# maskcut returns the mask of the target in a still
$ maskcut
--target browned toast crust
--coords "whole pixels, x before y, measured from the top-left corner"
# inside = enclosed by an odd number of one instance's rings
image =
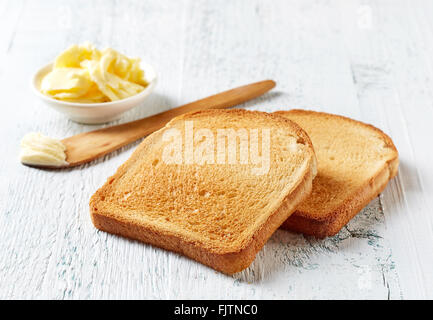
[[[249,243],[243,248],[237,252],[219,254],[211,251],[196,243],[171,235],[167,235],[151,229],[146,226],[139,226],[129,221],[120,221],[109,217],[94,210],[91,202],[91,216],[93,224],[100,230],[148,243],[161,248],[182,254],[215,269],[227,274],[232,274],[241,271],[249,266],[270,236],[274,233],[295,209],[297,204],[301,202],[308,196],[311,191],[312,185],[312,169],[306,173],[306,174],[293,193],[289,194],[285,199],[282,205],[268,218],[266,222],[252,237]]]
[[[380,194],[385,188],[389,180],[397,175],[399,162],[398,157],[398,152],[390,137],[376,127],[343,116],[328,114],[328,113],[303,110],[292,110],[288,111],[280,111],[275,113],[283,116],[287,114],[317,115],[330,116],[348,121],[356,125],[360,125],[368,128],[379,134],[385,142],[387,146],[395,151],[395,157],[383,164],[382,168],[378,170],[374,176],[369,179],[359,188],[350,195],[336,208],[331,211],[325,212],[319,217],[307,211],[297,210],[282,224],[282,228],[314,236],[318,238],[322,238],[335,235],[358,213],[372,200]]]
[[[178,117],[177,120],[196,116],[202,113],[212,116],[217,116],[222,114],[242,116],[252,122],[256,116],[274,121],[279,125],[290,128],[291,132],[306,146],[309,153],[309,159],[305,170],[287,194],[276,207],[275,211],[269,213],[254,232],[241,245],[229,249],[204,242],[200,239],[195,239],[176,230],[167,230],[153,225],[128,218],[119,213],[114,215],[110,212],[105,212],[103,206],[100,205],[106,194],[110,192],[111,182],[120,178],[128,169],[131,163],[139,160],[139,152],[134,152],[130,159],[121,166],[118,170],[92,197],[90,201],[90,208],[91,218],[96,228],[104,231],[149,243],[155,246],[182,254],[219,271],[229,274],[241,271],[249,266],[254,259],[257,253],[276,229],[293,213],[297,205],[303,201],[311,192],[312,186],[312,180],[316,171],[316,161],[309,137],[297,124],[283,117],[275,115],[236,109],[227,114],[228,110],[212,110],[196,112]],[[147,138],[149,146],[154,143],[153,138],[157,132]]]
[[[396,159],[386,166],[370,181],[362,188],[355,193],[352,198],[348,199],[337,209],[328,214],[328,219],[321,220],[308,218],[308,213],[299,211],[295,211],[282,225],[281,228],[298,232],[314,236],[318,238],[323,238],[335,235],[358,213],[384,190],[389,180],[397,174],[398,159]]]

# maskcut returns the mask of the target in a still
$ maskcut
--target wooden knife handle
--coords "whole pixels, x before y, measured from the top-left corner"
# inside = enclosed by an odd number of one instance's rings
[[[271,80],[263,81],[243,86],[220,93],[188,104],[142,119],[118,125],[76,135],[62,140],[66,147],[67,160],[71,166],[78,165],[92,160],[109,153],[138,139],[148,135],[161,128],[173,118],[182,114],[190,112],[208,109],[215,109],[228,108],[242,103],[257,97],[265,93],[275,87],[275,82]]]

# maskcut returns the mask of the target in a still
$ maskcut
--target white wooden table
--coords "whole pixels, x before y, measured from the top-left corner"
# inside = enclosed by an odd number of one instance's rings
[[[313,1],[307,0],[283,1],[35,1],[0,0],[0,95],[1,99],[0,192],[0,298],[53,298],[57,299],[98,298],[223,298],[246,299],[350,298],[388,299],[433,298],[433,88],[433,1]],[[23,166],[17,161],[21,136],[30,131],[39,131],[54,137],[64,137],[99,127],[73,123],[38,101],[29,89],[29,80],[35,69],[50,61],[68,45],[88,40],[100,47],[111,46],[131,55],[141,56],[155,66],[160,76],[158,88],[145,104],[126,114],[118,123],[140,118],[238,85],[269,78],[279,83],[274,91],[242,106],[249,109],[272,111],[296,107],[338,113],[376,125],[392,137],[400,153],[401,162],[399,174],[388,186],[381,196],[373,201],[335,237],[319,240],[284,231],[277,231],[259,254],[250,268],[241,273],[228,277],[183,257],[147,245],[97,231],[90,221],[88,203],[90,196],[129,156],[137,144],[77,169],[58,171],[42,171]]]

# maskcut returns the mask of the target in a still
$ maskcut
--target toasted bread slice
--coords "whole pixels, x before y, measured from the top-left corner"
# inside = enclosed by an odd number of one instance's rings
[[[308,134],[312,141],[317,156],[318,166],[318,173],[313,182],[313,190],[310,196],[299,206],[294,214],[283,223],[282,228],[288,229],[321,238],[334,235],[352,218],[384,189],[390,179],[396,175],[398,170],[398,152],[389,136],[373,126],[341,116],[326,113],[300,110],[292,110],[288,111],[280,111],[275,113],[298,123]]]
[[[130,158],[118,170],[90,199],[91,219],[97,228],[108,232],[143,241],[159,247],[180,253],[224,273],[231,274],[242,270],[250,265],[257,253],[272,234],[290,215],[299,203],[309,195],[316,169],[316,160],[310,139],[299,126],[287,119],[272,114],[235,109],[231,110],[212,110],[196,112],[177,117],[160,130],[147,137],[137,148]],[[247,131],[247,153],[247,163],[241,163],[241,138],[235,139],[237,155],[232,163],[228,160],[234,148],[218,161],[198,164],[185,151],[191,150],[191,124],[195,130],[193,145],[196,153],[204,143],[203,136],[197,137],[198,132],[212,135],[215,143],[210,149],[215,159],[228,149],[229,141],[218,150],[218,135],[221,129],[233,129],[241,135]],[[264,132],[269,129],[269,170],[261,173],[254,170],[259,166],[252,155],[254,129],[257,133],[262,157],[266,154],[266,136]],[[167,152],[175,145],[167,137],[182,137],[180,161],[173,163],[167,160],[168,155],[174,156],[177,152]],[[208,142],[213,139],[207,137]]]

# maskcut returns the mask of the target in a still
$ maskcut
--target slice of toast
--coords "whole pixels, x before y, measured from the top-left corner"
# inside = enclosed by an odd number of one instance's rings
[[[280,111],[275,113],[298,123],[308,134],[312,141],[317,156],[318,166],[318,173],[313,182],[313,190],[310,196],[299,206],[294,214],[283,223],[282,228],[322,238],[334,235],[339,232],[341,228],[384,189],[390,179],[396,175],[398,170],[398,152],[389,136],[373,126],[341,116],[326,113],[302,110],[292,110],[288,111]]]
[[[272,234],[291,214],[299,203],[309,195],[316,170],[316,160],[310,139],[299,126],[285,118],[265,113],[236,109],[232,110],[211,110],[196,112],[180,116],[169,122],[165,127],[149,136],[140,144],[132,155],[90,199],[91,218],[96,228],[112,233],[135,239],[182,254],[222,272],[230,274],[243,270],[251,264],[257,253]],[[269,158],[268,170],[258,171],[259,163],[254,143],[263,159]],[[223,130],[238,134],[234,136],[235,147],[224,137]],[[200,162],[200,150],[207,160]],[[180,136],[182,142],[176,144]]]

